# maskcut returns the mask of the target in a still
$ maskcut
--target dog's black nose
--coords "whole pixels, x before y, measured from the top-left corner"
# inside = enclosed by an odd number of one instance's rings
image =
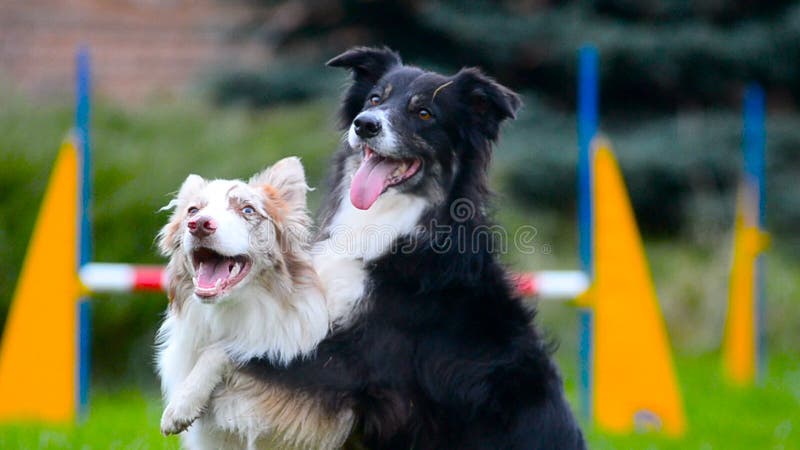
[[[379,118],[378,118],[371,114],[361,114],[355,118],[353,124],[357,135],[362,138],[370,138],[376,136],[381,131],[381,124]]]

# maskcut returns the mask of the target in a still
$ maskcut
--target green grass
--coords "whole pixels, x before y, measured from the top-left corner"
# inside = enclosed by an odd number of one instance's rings
[[[690,429],[682,439],[672,439],[654,434],[623,436],[605,434],[586,426],[590,449],[640,449],[644,450],[669,449],[727,450],[732,449],[800,449],[800,362],[792,355],[778,355],[771,358],[767,377],[761,386],[750,388],[733,388],[723,381],[718,358],[715,354],[696,357],[679,356],[676,361]],[[113,393],[101,390],[92,396],[88,416],[77,425],[56,427],[32,424],[0,425],[0,449],[178,449],[177,438],[165,438],[159,434],[158,427],[161,410],[160,401],[152,396],[143,395],[136,391],[117,391]],[[569,396],[574,399],[574,372],[564,373],[568,381]],[[565,357],[566,348],[561,348],[560,359]],[[575,367],[564,364],[570,370]]]
[[[761,386],[750,388],[735,388],[725,382],[718,357],[709,355],[691,357],[684,356],[677,358],[677,368],[686,411],[689,430],[682,439],[672,439],[651,435],[616,436],[599,433],[593,430],[589,434],[592,449],[700,449],[704,450],[749,449],[800,449],[800,363],[796,357],[787,355],[776,356],[771,359],[767,377]]]
[[[0,426],[0,449],[79,449],[83,450],[130,449],[179,449],[178,437],[166,438],[160,434],[158,425],[161,413],[160,401],[152,396],[143,396],[140,392],[132,391],[103,392],[92,396],[88,415],[76,425],[49,426],[41,424],[6,424]]]

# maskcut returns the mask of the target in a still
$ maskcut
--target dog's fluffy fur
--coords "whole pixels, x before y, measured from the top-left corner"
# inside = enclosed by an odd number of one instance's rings
[[[385,49],[355,48],[331,60],[328,65],[352,70],[353,82],[342,102],[341,119],[347,135],[334,160],[330,191],[321,213],[321,234],[315,248],[314,265],[326,289],[333,329],[311,358],[295,359],[287,367],[265,358],[254,358],[242,370],[267,382],[315,399],[331,413],[354,410],[359,418],[358,430],[368,447],[376,449],[583,449],[583,437],[563,396],[561,377],[549,356],[547,347],[531,325],[533,315],[516,296],[487,239],[472,239],[479,230],[490,225],[486,212],[488,166],[501,123],[513,117],[521,103],[516,95],[475,69],[464,69],[450,77],[402,64],[397,54]]]
[[[189,448],[331,448],[339,446],[349,433],[353,421],[352,412],[345,410],[329,413],[318,407],[318,400],[312,396],[269,384],[237,371],[236,367],[254,357],[261,357],[279,366],[307,357],[329,330],[329,317],[325,299],[312,266],[308,245],[309,218],[306,209],[306,184],[302,166],[297,158],[285,158],[246,183],[238,180],[205,180],[196,175],[189,176],[170,205],[174,213],[159,235],[160,250],[169,258],[168,271],[170,303],[165,320],[158,334],[158,369],[167,406],[162,419],[162,431],[167,434],[182,432],[182,443]]]

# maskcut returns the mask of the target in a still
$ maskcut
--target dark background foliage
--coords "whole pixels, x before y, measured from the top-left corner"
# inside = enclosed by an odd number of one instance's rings
[[[351,45],[386,45],[397,50],[411,63],[448,72],[464,66],[480,66],[503,83],[525,94],[527,107],[504,146],[507,158],[500,158],[509,188],[521,206],[569,211],[574,205],[574,180],[575,144],[572,134],[563,132],[574,125],[576,49],[588,41],[597,46],[601,56],[601,126],[614,142],[631,189],[637,215],[645,232],[668,236],[685,234],[700,225],[728,220],[719,204],[732,205],[740,165],[741,107],[744,86],[755,79],[767,90],[770,112],[768,165],[770,198],[782,207],[769,209],[771,228],[798,243],[794,235],[800,214],[794,178],[800,171],[800,131],[790,124],[796,119],[800,88],[800,5],[791,1],[703,1],[653,0],[539,1],[471,2],[414,0],[379,2],[318,0],[314,1],[264,2],[272,13],[243,25],[235,32],[242,36],[256,36],[277,49],[278,61],[261,71],[220,72],[212,85],[215,98],[221,104],[244,103],[258,108],[337,92],[342,85],[338,74],[320,69],[325,60]],[[275,16],[292,18],[275,25]]]

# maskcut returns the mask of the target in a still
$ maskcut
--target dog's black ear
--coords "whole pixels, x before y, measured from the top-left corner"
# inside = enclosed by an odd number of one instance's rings
[[[341,127],[348,127],[357,114],[361,111],[367,96],[377,81],[385,74],[394,67],[403,64],[398,53],[386,48],[355,47],[335,57],[327,62],[327,66],[345,68],[351,70],[353,75],[353,83],[345,95],[340,113]]]
[[[504,120],[516,118],[516,114],[522,104],[520,97],[515,93],[484,74],[478,68],[464,68],[456,74],[453,80],[472,120],[469,122],[481,129],[490,140],[496,140],[500,125]]]
[[[363,79],[374,83],[379,79],[390,69],[403,63],[397,53],[387,48],[355,47],[333,58],[326,63],[327,66],[345,68],[352,70],[355,80]]]

